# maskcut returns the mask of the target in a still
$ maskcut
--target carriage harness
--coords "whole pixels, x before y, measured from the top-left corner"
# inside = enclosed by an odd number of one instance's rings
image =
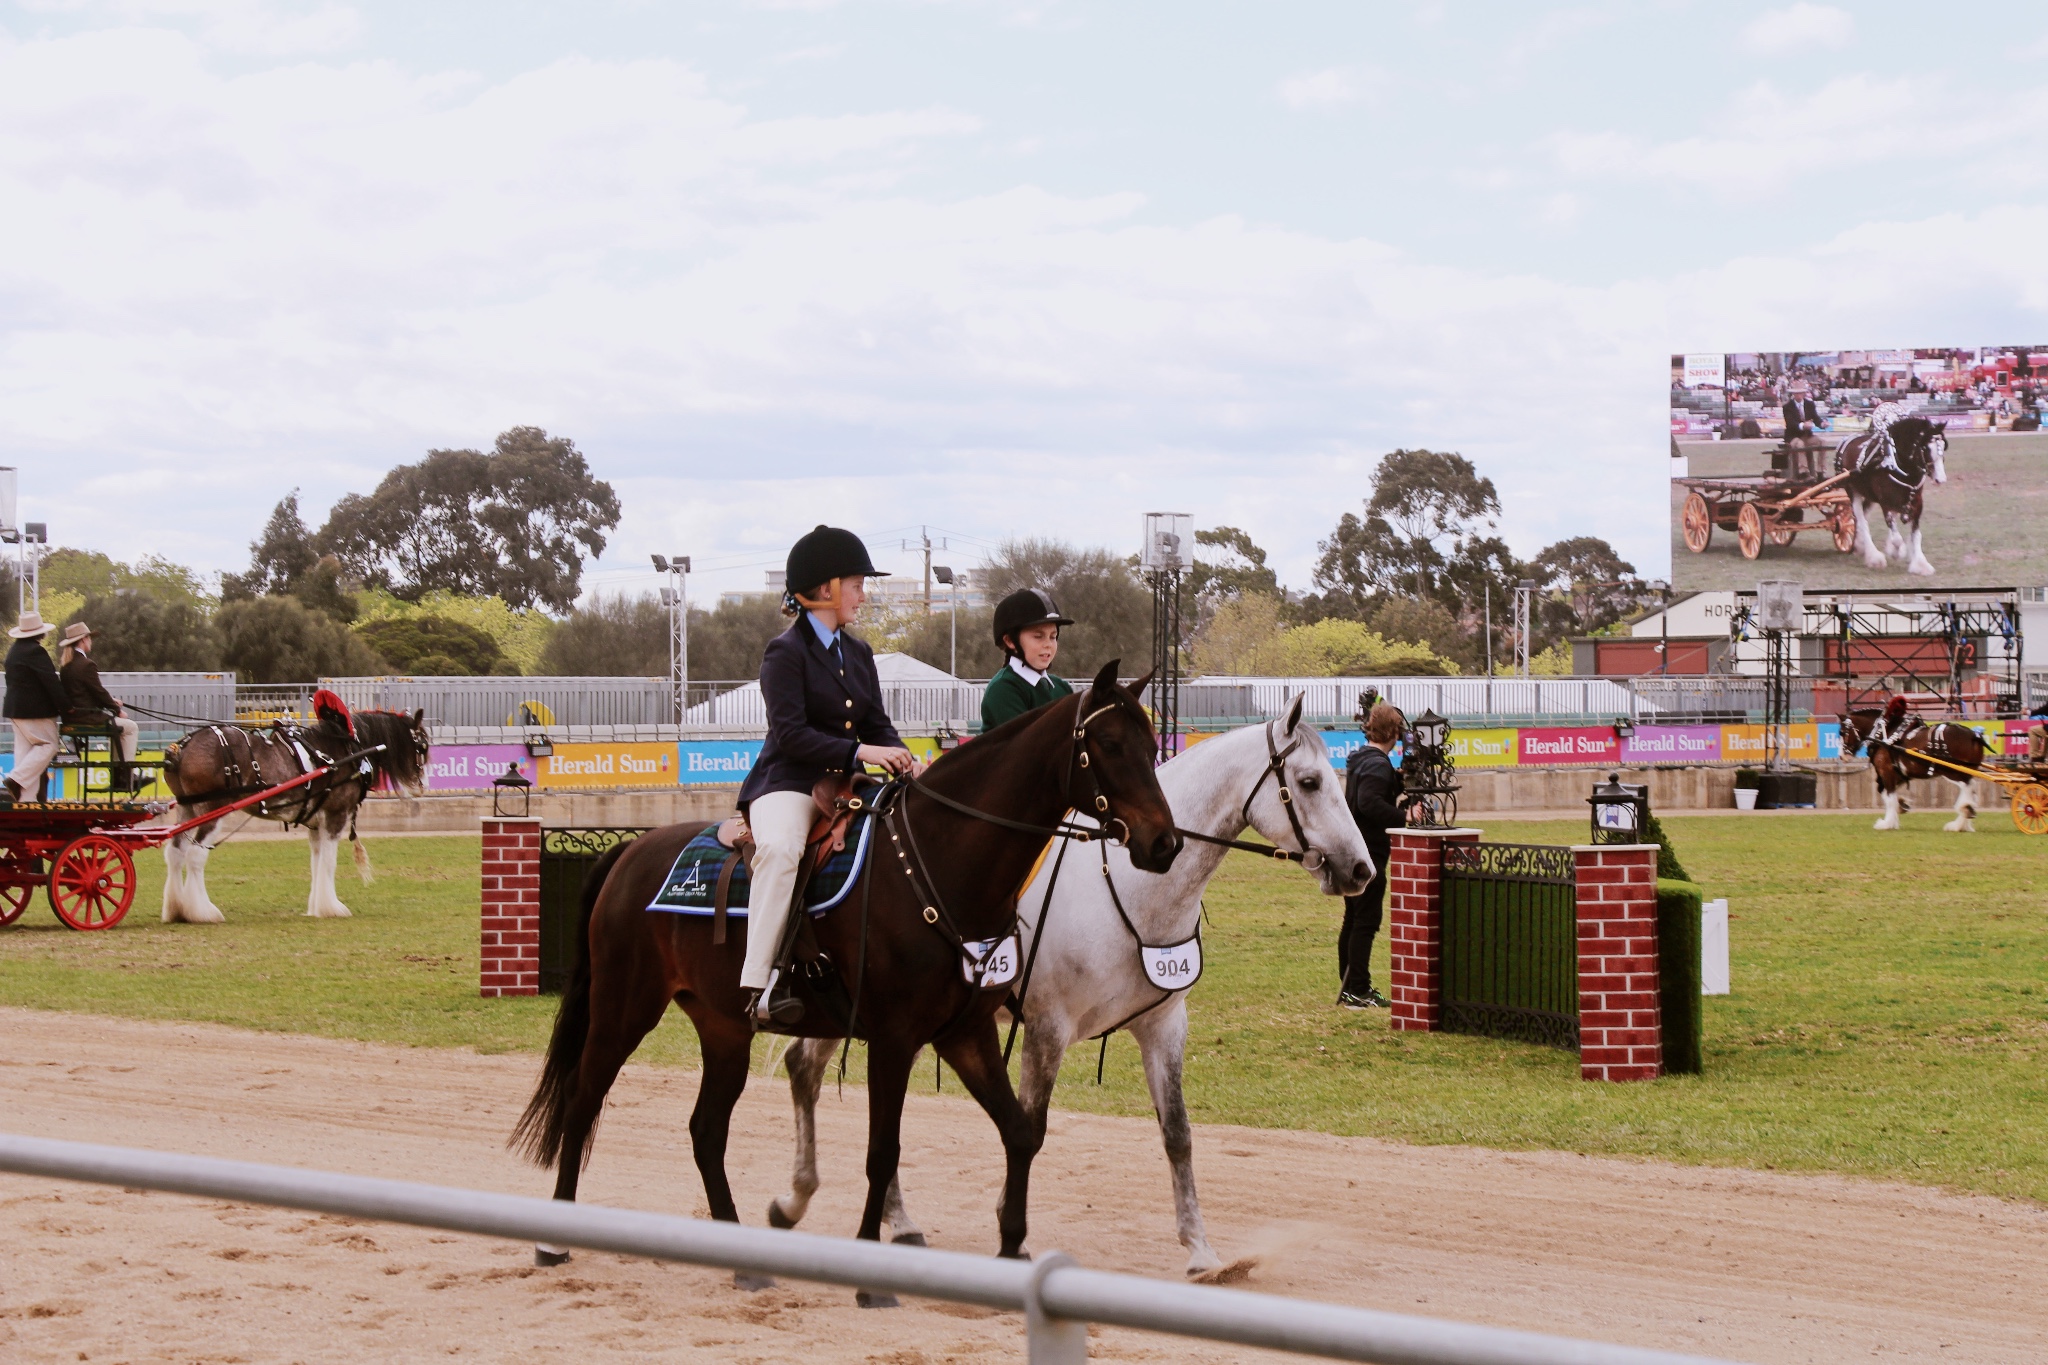
[[[207,726],[220,746],[224,796],[234,800],[277,784],[265,779],[257,751],[258,738],[246,727],[214,723]],[[372,779],[376,770],[367,752],[345,773],[336,768],[276,802],[258,803],[253,813],[292,826],[305,826],[337,786],[345,782]],[[281,747],[300,764],[298,776],[347,759],[349,747],[344,744],[333,754],[324,752],[329,735],[280,718],[261,737],[266,748]],[[349,838],[355,838],[353,811]],[[230,736],[240,736],[239,749]]]

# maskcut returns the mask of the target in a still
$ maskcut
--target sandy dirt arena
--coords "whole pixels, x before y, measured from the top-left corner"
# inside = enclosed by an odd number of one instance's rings
[[[1761,1361],[2048,1359],[2048,1213],[2029,1207],[1868,1182],[1457,1148],[1423,1148],[1311,1134],[1209,1126],[1196,1131],[1197,1160],[1212,1237],[1225,1256],[1257,1257],[1249,1287],[1334,1301]],[[199,1362],[487,1360],[871,1361],[899,1365],[1021,1360],[1018,1316],[911,1300],[895,1311],[859,1311],[848,1290],[799,1284],[743,1294],[725,1274],[582,1252],[560,1269],[535,1270],[530,1247],[279,1210],[0,1176],[0,1360]],[[5,1130],[534,1194],[549,1182],[503,1150],[538,1061],[5,1009],[0,1077]],[[1063,1249],[1091,1266],[1173,1277],[1182,1269],[1156,1130],[1149,1122],[1056,1113],[1034,1183],[1031,1247]],[[694,1074],[630,1066],[615,1090],[583,1191],[592,1201],[687,1214],[703,1211],[685,1130]],[[999,1163],[991,1126],[969,1100],[924,1093],[906,1115],[906,1194],[936,1246],[992,1251]],[[738,1114],[731,1172],[749,1222],[786,1183],[791,1141],[786,1084],[758,1076]],[[825,1183],[804,1226],[848,1235],[858,1220],[865,1092],[828,1092],[819,1117]],[[1238,1360],[1257,1354],[1136,1333],[1097,1332],[1092,1353],[1109,1360]]]

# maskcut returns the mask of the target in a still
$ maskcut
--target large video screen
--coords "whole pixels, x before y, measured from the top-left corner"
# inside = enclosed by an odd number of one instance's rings
[[[2024,587],[2048,586],[2048,436],[2041,429],[2048,402],[2048,344],[1952,348],[1685,354],[1670,358],[1671,522],[1674,588],[1690,591],[1753,588],[1761,578],[1797,580],[1810,589]]]

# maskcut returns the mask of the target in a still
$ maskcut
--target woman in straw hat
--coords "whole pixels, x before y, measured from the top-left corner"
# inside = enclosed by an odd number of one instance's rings
[[[139,724],[126,716],[124,705],[107,691],[101,679],[99,667],[91,657],[94,641],[88,624],[76,620],[66,627],[60,642],[59,671],[67,699],[64,721],[73,725],[110,726],[119,733],[118,762],[111,779],[116,787],[123,790],[132,788],[131,773],[138,745]]]
[[[40,800],[40,781],[58,750],[59,720],[67,704],[59,671],[41,642],[52,628],[35,611],[21,613],[17,627],[7,632],[14,642],[5,657],[5,696],[0,711],[14,728],[14,768],[4,784],[7,801]]]

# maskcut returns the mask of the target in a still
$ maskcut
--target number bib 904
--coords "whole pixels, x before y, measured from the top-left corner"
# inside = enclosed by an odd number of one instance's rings
[[[1140,947],[1141,962],[1148,979],[1160,989],[1177,992],[1191,987],[1200,977],[1203,967],[1201,943],[1199,935],[1180,944],[1164,947]]]

